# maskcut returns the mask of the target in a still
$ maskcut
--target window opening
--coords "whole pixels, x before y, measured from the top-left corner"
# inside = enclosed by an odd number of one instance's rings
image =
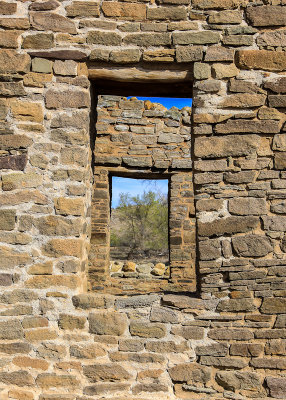
[[[169,217],[168,194],[168,189],[169,183],[168,179],[157,180],[153,179],[147,179],[131,178],[112,176],[110,185],[111,189],[111,209],[110,232],[110,273],[112,277],[165,278],[170,277],[169,258],[169,233],[168,221]]]
[[[94,116],[96,117],[94,134],[91,138],[93,149],[94,186],[91,210],[91,245],[89,251],[89,289],[114,294],[131,294],[161,292],[194,292],[196,288],[196,270],[195,266],[196,244],[192,169],[191,112],[191,86],[183,82],[169,86],[156,83],[137,83],[130,85],[116,82],[97,82],[94,86]],[[155,192],[154,201],[158,201],[158,188],[165,180],[167,189],[162,191],[167,198],[167,213],[168,227],[165,239],[169,245],[165,248],[156,245],[155,234],[149,226],[145,235],[145,239],[139,238],[144,245],[137,245],[130,236],[117,237],[127,230],[127,218],[119,220],[118,202],[114,196],[123,191],[123,179],[135,181],[143,180],[146,185],[141,193],[130,193],[129,198],[123,195],[123,200],[129,204],[131,208],[136,206],[136,202],[132,200],[133,194],[138,197],[139,202],[144,200],[144,189],[146,193],[145,200],[148,199],[148,192]],[[127,243],[128,251],[123,254],[123,247],[118,251],[118,244],[121,239],[123,245]],[[136,264],[128,268],[123,271],[123,266],[126,261]],[[114,227],[114,217],[119,223],[119,232]],[[156,271],[156,264],[164,264],[160,271]],[[115,183],[121,178],[118,191]],[[166,99],[170,103],[162,105]],[[136,267],[143,264],[142,269]],[[183,99],[186,103],[179,103]]]

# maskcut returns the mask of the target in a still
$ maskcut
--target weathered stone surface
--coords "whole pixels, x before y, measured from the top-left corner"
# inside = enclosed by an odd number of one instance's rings
[[[218,312],[248,312],[256,310],[257,308],[254,303],[252,299],[246,299],[235,299],[223,300],[218,304],[217,309]]]
[[[255,357],[259,356],[263,353],[264,347],[262,344],[254,343],[241,343],[243,344],[237,343],[235,343],[230,345],[230,355],[235,355],[245,357]]]
[[[280,132],[280,127],[278,121],[260,121],[238,120],[229,120],[225,123],[217,124],[215,128],[216,132],[220,134],[235,133],[271,133],[271,134]]]
[[[223,387],[227,390],[235,391],[240,389],[249,390],[259,390],[261,383],[259,376],[255,373],[251,372],[234,372],[222,371],[217,373],[215,378],[218,384]]]
[[[13,73],[11,74],[20,73],[25,73],[29,71],[30,65],[30,56],[26,54],[18,54],[16,50],[0,49],[0,74],[6,74]]]
[[[131,321],[130,326],[130,332],[132,336],[136,336],[148,338],[161,338],[165,336],[166,334],[166,327],[164,324],[156,323],[149,323],[138,321]]]
[[[0,265],[2,269],[9,269],[9,270],[16,266],[19,266],[29,264],[32,260],[29,254],[24,252],[20,252],[10,248],[6,246],[0,246]]]
[[[283,30],[277,30],[279,31],[269,32],[265,32],[261,34],[257,37],[257,42],[258,46],[272,46],[277,47],[277,46],[281,47],[285,47],[286,45],[286,32]]]
[[[41,33],[37,33],[39,34],[29,35],[24,37],[22,45],[22,48],[27,49],[48,49],[54,46],[54,36],[53,34]]]
[[[29,343],[25,342],[15,342],[11,343],[4,343],[0,344],[0,353],[8,354],[13,355],[18,354],[29,353],[31,350],[31,346]]]
[[[223,218],[215,220],[212,222],[198,222],[198,231],[199,235],[204,236],[208,236],[217,235],[217,236],[225,234],[242,233],[247,232],[257,227],[259,221],[258,217],[226,217],[228,218]]]
[[[277,51],[274,52],[265,50],[238,50],[237,53],[237,59],[236,57],[237,66],[243,69],[260,69],[270,71],[281,71],[285,70],[286,56],[285,52],[281,52]]]
[[[270,392],[270,396],[278,399],[282,399],[285,397],[286,387],[286,379],[282,377],[277,377],[267,376],[266,379],[266,384]]]
[[[104,356],[107,352],[97,344],[91,344],[83,345],[85,344],[81,345],[74,345],[70,346],[70,355],[77,358],[82,359],[93,359],[95,358]]]
[[[0,47],[7,48],[17,48],[18,46],[18,39],[20,35],[20,32],[18,31],[8,31],[2,32],[1,30],[0,35]]]
[[[111,32],[89,31],[87,38],[87,43],[90,44],[98,44],[106,46],[117,46],[121,44],[122,40],[121,36],[118,33],[112,32]]]
[[[66,8],[67,16],[70,17],[99,17],[100,13],[100,9],[99,4],[98,2],[90,1],[73,1],[72,4],[68,5]]]
[[[76,387],[80,384],[78,380],[75,376],[71,375],[59,375],[52,373],[42,373],[37,376],[36,380],[36,384],[40,387],[44,388],[55,387],[63,388],[68,387]]]
[[[15,226],[16,212],[15,210],[3,209],[1,209],[0,212],[0,230],[4,230],[9,231],[13,230]]]
[[[286,106],[286,95],[270,95],[268,96],[269,100],[269,105],[270,107],[281,108],[285,108]]]
[[[203,0],[205,1],[197,0],[193,0],[193,1],[192,5],[197,8],[202,9],[229,9],[236,8],[240,5],[244,2],[241,0]]]
[[[277,93],[286,93],[286,77],[282,77],[280,78],[275,80],[267,81],[264,84],[264,88],[269,89],[274,92]]]
[[[181,336],[188,340],[202,340],[204,337],[204,329],[201,327],[183,326],[181,327],[172,327],[171,332],[172,333],[175,335]]]
[[[240,215],[259,215],[268,214],[266,201],[264,199],[250,198],[234,198],[229,200],[229,211],[231,214]]]
[[[195,143],[195,156],[203,158],[214,158],[218,157],[239,156],[248,155],[254,153],[258,149],[259,145],[260,139],[258,135],[246,135],[242,137],[238,135],[233,135],[230,137],[224,137],[196,138]]]
[[[45,103],[46,101],[46,107],[50,109],[69,108],[76,108],[76,109],[84,107],[88,107],[90,103],[89,95],[86,91],[80,90],[76,90],[56,91],[50,88],[46,93]]]
[[[185,7],[182,7],[178,6],[176,7],[166,7],[148,8],[147,11],[147,19],[152,20],[171,20],[175,21],[177,20],[181,21],[182,20],[187,19],[187,11]]]
[[[61,15],[53,13],[45,12],[31,12],[31,23],[34,28],[41,31],[49,30],[55,32],[64,32],[74,34],[77,32],[74,22],[67,18]]]
[[[264,229],[269,230],[286,232],[286,217],[284,216],[264,216],[263,219]]]
[[[106,381],[110,382],[127,380],[127,379],[131,378],[131,374],[121,366],[117,364],[111,364],[106,364],[88,365],[83,367],[83,372],[90,382]]]
[[[201,61],[203,57],[203,47],[201,46],[177,46],[176,49],[176,59],[178,63],[197,61]]]
[[[17,3],[11,3],[4,1],[0,1],[0,14],[5,15],[14,15],[12,14],[16,13],[17,7]]]
[[[127,319],[125,314],[116,312],[100,312],[102,313],[90,314],[88,319],[89,321],[89,331],[96,334],[103,335],[114,335],[119,336],[123,335],[126,330],[127,326]]]
[[[20,371],[8,372],[0,372],[0,382],[7,385],[14,385],[22,387],[23,386],[32,386],[35,384],[34,379],[28,372],[29,371],[22,370],[18,370]]]
[[[240,11],[238,10],[229,10],[225,11],[221,11],[215,14],[211,14],[208,19],[209,24],[240,24],[242,21],[242,15]]]
[[[205,61],[231,61],[231,63],[234,59],[234,51],[231,49],[220,46],[211,46],[207,48],[207,49],[205,57]]]
[[[159,300],[159,296],[150,294],[152,295],[142,295],[134,296],[126,298],[120,298],[116,299],[115,304],[115,308],[117,309],[132,308],[147,307],[152,305],[155,301]]]
[[[194,382],[207,383],[211,378],[211,369],[207,367],[204,367],[199,364],[195,363],[187,363],[183,364],[179,364],[169,369],[169,373],[172,380],[176,382],[188,382],[192,383]]]
[[[122,64],[126,64],[130,63],[137,62],[139,61],[141,57],[141,53],[139,49],[126,49],[122,50],[114,50],[110,52],[110,56],[109,58],[111,62]]]
[[[264,298],[263,301],[260,311],[264,314],[283,314],[285,313],[286,303],[286,299],[284,298],[274,297],[276,298]]]
[[[199,45],[210,44],[214,44],[219,42],[219,34],[215,32],[207,31],[204,31],[200,32],[175,32],[173,35],[173,43],[177,45],[186,45],[190,44]]]
[[[99,296],[99,295],[95,296],[91,294],[82,294],[74,296],[72,298],[73,305],[77,308],[83,309],[100,308],[98,309],[105,308],[109,308],[113,306],[114,301],[111,297],[107,295],[105,296],[103,295]]]
[[[68,256],[81,257],[82,251],[83,243],[81,239],[52,239],[44,246],[44,250],[47,255],[58,257],[57,256],[65,255]]]
[[[275,169],[282,170],[286,169],[286,152],[278,152],[280,153],[276,153],[275,156],[274,161]]]
[[[86,321],[86,318],[84,317],[76,316],[65,314],[60,314],[59,319],[59,327],[62,329],[66,330],[83,329]]]
[[[23,338],[23,329],[19,320],[13,320],[11,319],[6,321],[0,322],[0,339],[3,340],[13,340]]]
[[[196,354],[199,355],[221,356],[226,356],[228,352],[228,345],[226,344],[220,343],[218,344],[197,346],[195,349]]]
[[[250,366],[254,367],[255,368],[274,369],[286,369],[286,362],[285,358],[278,358],[272,357],[270,358],[253,358],[250,362]]]
[[[221,101],[220,107],[225,108],[249,108],[257,107],[261,106],[265,104],[266,96],[262,94],[249,94],[246,93],[242,94],[236,94],[227,96],[222,102]],[[219,78],[221,77],[217,76],[215,77]]]
[[[261,27],[262,26],[284,26],[286,23],[286,11],[284,7],[278,6],[259,6],[257,7],[247,7],[246,14],[252,25]]]
[[[239,236],[232,239],[233,246],[235,251],[239,256],[248,257],[262,257],[268,254],[273,251],[273,247],[270,241],[267,237],[260,235],[248,235],[244,236]]]
[[[220,241],[216,239],[211,240],[203,241],[199,243],[199,247],[200,259],[203,260],[211,260],[219,258],[221,255],[221,248]]]
[[[84,60],[87,58],[87,54],[83,51],[77,50],[63,49],[65,50],[56,50],[36,51],[31,51],[27,52],[32,56],[37,57],[43,57],[47,59],[71,60]]]
[[[237,328],[233,329],[215,328],[210,330],[208,333],[208,337],[209,337],[214,340],[236,340],[241,341],[246,340],[253,339],[254,335],[252,331],[248,329]]]
[[[132,21],[140,20],[146,20],[146,5],[138,3],[121,3],[110,1],[103,1],[102,6],[102,11],[106,17],[117,17],[121,18],[125,20],[134,20]]]
[[[202,365],[206,365],[218,368],[223,368],[221,367],[228,368],[241,369],[247,366],[247,362],[245,360],[236,358],[221,357],[207,356],[201,356],[200,361]]]
[[[29,9],[33,11],[48,11],[53,10],[59,7],[60,5],[60,3],[58,1],[54,0],[47,0],[49,1],[39,2],[34,2],[29,5]]]
[[[131,44],[145,47],[156,46],[161,46],[170,45],[171,43],[171,35],[168,33],[139,33],[137,34],[129,34],[124,37],[123,42],[127,44]]]

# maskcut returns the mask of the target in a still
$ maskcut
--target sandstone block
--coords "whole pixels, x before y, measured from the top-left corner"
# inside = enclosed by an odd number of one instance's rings
[[[263,219],[264,229],[269,230],[286,232],[286,217],[284,216],[264,216]]]
[[[24,87],[22,83],[23,82],[0,82],[0,94],[3,96],[11,97],[16,96],[22,96],[26,94]]]
[[[53,34],[43,33],[37,33],[39,34],[28,35],[23,38],[22,47],[22,48],[27,49],[48,49],[54,46],[54,36]]]
[[[43,247],[45,254],[49,256],[56,257],[63,255],[69,256],[80,257],[82,256],[83,247],[83,243],[81,239],[53,239],[49,241],[48,241],[46,245]]]
[[[223,300],[218,304],[217,309],[218,312],[248,312],[256,310],[257,308],[254,303],[252,299],[244,298],[240,299],[235,299]]]
[[[24,84],[25,86],[34,87],[40,87],[40,88],[44,87],[47,82],[51,82],[52,80],[52,74],[47,74],[31,72],[24,76]]]
[[[184,364],[179,364],[169,369],[169,374],[172,380],[176,382],[187,382],[191,383],[195,382],[202,383],[207,383],[211,378],[211,369],[207,367],[202,366],[199,364],[189,362]]]
[[[0,323],[0,339],[3,340],[13,340],[23,338],[23,329],[19,320],[9,320],[1,322]]]
[[[82,224],[76,219],[70,219],[57,216],[52,215],[45,217],[41,217],[34,220],[34,225],[38,228],[40,235],[55,236],[80,236]]]
[[[4,343],[0,344],[0,353],[8,354],[11,355],[29,353],[31,350],[31,346],[29,343],[25,342],[14,342],[12,343]]]
[[[83,216],[84,214],[84,200],[80,198],[68,198],[60,197],[56,199],[55,200],[55,205],[56,213],[62,215],[66,215]]]
[[[0,14],[5,15],[11,15],[16,13],[17,9],[17,3],[11,3],[4,1],[0,1]]]
[[[52,275],[54,276],[46,275],[40,275],[32,277],[25,282],[25,285],[30,288],[36,288],[41,289],[48,288],[54,286],[59,286],[66,287],[72,289],[73,289],[77,288],[79,284],[78,277],[73,275],[69,276],[70,275]]]
[[[50,109],[69,108],[79,108],[88,107],[90,103],[89,94],[85,91],[76,89],[74,90],[69,89],[65,91],[58,91],[51,89],[49,89],[46,94],[45,103],[46,101],[46,107]]]
[[[176,59],[178,63],[186,62],[201,61],[203,57],[203,47],[201,46],[177,46],[176,49]]]
[[[286,152],[279,152],[281,153],[276,153],[275,156],[274,161],[275,169],[279,170],[283,170],[286,169]]]
[[[127,20],[137,21],[137,20],[141,21],[146,19],[146,5],[138,3],[122,3],[110,1],[103,1],[102,6],[102,11],[106,17],[117,17]]]
[[[229,200],[229,211],[231,214],[240,215],[261,215],[266,214],[268,213],[267,209],[267,205],[265,199],[252,198],[250,197],[248,198],[234,198]]]
[[[22,387],[23,386],[32,386],[35,384],[34,379],[27,371],[23,370],[18,370],[20,371],[8,372],[0,372],[0,381],[2,384],[9,385],[14,385]]]
[[[34,2],[29,5],[29,9],[35,11],[48,11],[53,10],[59,7],[60,3],[58,1],[54,0],[49,0],[42,2],[37,2],[39,1]]]
[[[214,340],[233,340],[242,341],[249,340],[254,338],[254,335],[252,331],[248,329],[238,328],[231,329],[217,328],[212,328],[208,333],[208,337],[209,337]]]
[[[1,209],[0,212],[0,230],[4,230],[9,231],[14,229],[15,228],[16,212],[15,210]]]
[[[250,94],[244,93],[242,94],[237,94],[229,95],[220,103],[220,107],[223,108],[242,108],[242,109],[262,106],[265,104],[266,96],[262,94]],[[219,78],[217,75],[215,77]]]
[[[59,14],[47,12],[30,12],[31,19],[31,23],[34,28],[41,31],[65,32],[66,33],[75,34],[77,31],[76,27],[73,21]]]
[[[246,12],[247,17],[252,25],[260,27],[265,26],[284,26],[286,23],[286,12],[285,7],[281,6],[274,6],[276,5],[271,6],[267,5],[269,6],[247,7]]]
[[[209,46],[206,51],[205,60],[206,61],[228,61],[232,62],[234,59],[234,50],[220,46]],[[226,68],[231,66],[227,65],[229,66],[223,66],[226,71]],[[217,66],[217,70],[219,68],[218,67],[219,63]]]
[[[232,241],[235,252],[240,256],[245,257],[262,257],[268,254],[273,251],[273,247],[270,241],[267,237],[260,235],[247,235],[245,236],[233,237]]]
[[[143,61],[150,62],[174,62],[175,50],[171,49],[160,49],[158,50],[144,50],[143,57]]]
[[[224,389],[233,391],[242,389],[247,390],[258,390],[261,386],[261,382],[259,377],[256,373],[250,372],[235,372],[221,371],[216,373],[216,377],[215,378],[217,382],[220,386],[224,387]]]
[[[127,380],[131,378],[131,374],[121,366],[118,364],[99,364],[95,365],[88,365],[83,367],[83,372],[90,382],[106,381],[110,382]]]
[[[238,120],[229,120],[225,123],[217,124],[215,128],[215,131],[220,134],[232,133],[271,133],[271,134],[280,132],[280,127],[278,121],[260,121]]]
[[[209,236],[216,235],[218,236],[226,234],[241,233],[247,232],[257,227],[259,221],[258,217],[254,217],[250,216],[251,217],[229,217],[216,220],[212,222],[198,222],[198,231],[199,235],[204,236]]]
[[[236,62],[238,67],[242,69],[260,69],[270,71],[284,71],[285,67],[286,60],[286,56],[285,52],[276,51],[258,50],[238,50],[236,56],[237,54]]]
[[[35,358],[33,358],[25,356],[18,356],[13,359],[13,364],[14,364],[19,367],[28,368],[38,369],[43,370],[47,370],[49,366],[49,364],[47,361]]]
[[[188,45],[193,44],[197,45],[212,44],[218,43],[220,38],[219,34],[217,32],[207,31],[204,31],[200,32],[174,32],[173,35],[173,43],[176,45]]]
[[[25,330],[25,339],[30,342],[34,342],[48,340],[53,340],[57,338],[58,336],[57,332],[53,330],[46,328],[41,328],[39,329]]]
[[[119,336],[123,335],[127,327],[127,319],[125,314],[116,312],[102,312],[94,314],[90,314],[88,319],[89,321],[89,331],[96,334],[101,335],[112,335]]]
[[[43,327],[47,327],[49,324],[49,320],[43,317],[38,317],[34,316],[36,317],[25,317],[22,323],[23,328],[25,329]]]
[[[269,105],[270,107],[279,108],[285,108],[286,106],[286,95],[269,95],[268,97],[269,101]]]
[[[185,7],[182,7],[179,6],[175,7],[166,7],[148,8],[147,11],[147,19],[152,20],[169,20],[174,21],[178,20],[179,21],[187,19],[187,11]]]
[[[51,373],[42,373],[37,376],[36,380],[36,384],[40,387],[45,388],[56,387],[60,388],[67,387],[76,387],[80,384],[78,380],[75,376],[71,375],[59,375]]]
[[[60,314],[58,323],[60,328],[66,330],[83,329],[86,321],[86,318],[84,317],[76,316],[65,314]]]
[[[242,21],[242,15],[241,11],[237,10],[227,10],[225,11],[220,11],[216,13],[209,16],[208,21],[211,24],[240,24]]]
[[[269,46],[278,47],[285,47],[286,43],[286,32],[283,30],[276,30],[278,31],[265,32],[259,35],[256,40],[258,46],[261,47]]]
[[[151,323],[136,321],[131,321],[130,326],[130,332],[132,336],[137,336],[147,338],[161,338],[165,336],[166,334],[166,327],[164,324],[158,323]]]
[[[38,103],[33,103],[25,101],[17,100],[11,102],[11,109],[13,114],[16,119],[24,121],[38,122],[42,122],[44,117],[43,112],[42,105]]]
[[[282,77],[273,81],[266,81],[264,84],[264,88],[269,89],[274,92],[277,93],[286,93],[286,77]]]
[[[243,138],[239,135],[231,135],[233,136],[221,137],[209,137],[211,138],[200,137],[195,139],[195,156],[203,158],[212,158],[234,156],[240,156],[247,155],[255,153],[259,146],[260,140],[259,135],[245,135]]]
[[[221,357],[207,356],[201,356],[200,360],[201,364],[210,366],[218,368],[222,368],[222,367],[226,368],[230,368],[241,369],[247,366],[247,362],[245,360],[236,358]]]
[[[97,296],[90,294],[81,294],[79,295],[73,296],[72,299],[73,304],[76,308],[85,309],[98,308],[96,309],[108,308],[112,307],[114,303],[114,301],[110,296],[106,295],[95,295]]]
[[[181,336],[188,340],[200,340],[204,339],[204,328],[200,327],[184,326],[180,327],[172,327],[171,332],[172,334]]]
[[[226,356],[228,352],[228,345],[226,344],[220,343],[218,344],[197,346],[195,349],[196,354],[199,355],[218,356]]]
[[[205,63],[195,62],[194,65],[194,77],[199,80],[206,79],[210,78],[211,74],[211,68],[209,64]]]
[[[100,13],[100,7],[98,2],[90,1],[73,1],[72,4],[68,5],[66,8],[67,16],[70,17],[99,17]]]
[[[93,359],[95,358],[104,356],[107,352],[101,347],[97,344],[89,344],[87,345],[74,345],[70,346],[70,353],[71,357],[75,357],[81,359]]]
[[[152,161],[151,157],[123,157],[123,163],[127,165],[127,166],[136,167],[151,167],[152,165]]]
[[[132,44],[144,47],[157,46],[161,46],[170,45],[171,43],[171,35],[168,33],[139,33],[137,34],[129,34],[124,37],[123,42],[127,44]]]
[[[31,263],[32,259],[28,253],[20,252],[17,251],[6,246],[0,246],[0,267],[3,269],[9,269],[9,270],[16,266],[22,266]]]
[[[262,305],[260,309],[261,313],[266,314],[283,314],[285,313],[286,305],[286,298],[281,297],[277,297],[273,298],[264,298],[263,301]]]
[[[19,73],[26,73],[29,71],[30,65],[30,56],[26,54],[18,54],[16,50],[12,50],[0,49],[0,74]]]
[[[7,48],[17,48],[18,46],[18,39],[20,35],[21,32],[17,31],[2,31],[4,32],[0,32],[0,47]]]
[[[235,343],[230,345],[230,355],[235,355],[245,357],[256,357],[262,354],[265,347],[261,344],[253,343],[245,343],[241,344],[239,343]]]
[[[141,53],[139,49],[124,49],[120,50],[114,50],[110,52],[110,56],[109,58],[111,62],[122,64],[126,64],[130,63],[137,62],[139,61],[141,57]]]
[[[243,3],[243,0],[203,0],[205,1],[197,0],[193,0],[192,5],[194,7],[201,9],[229,9],[236,8]]]
[[[121,44],[122,40],[121,36],[118,33],[114,32],[89,31],[91,32],[88,32],[87,41],[88,44],[98,44],[106,46],[118,46]]]
[[[1,28],[14,29],[22,29],[24,30],[29,29],[30,25],[28,18],[0,18],[0,24]]]
[[[266,379],[266,384],[270,392],[270,396],[278,399],[282,399],[285,397],[286,389],[286,379],[282,377],[277,377],[267,376]]]
[[[203,241],[199,242],[199,249],[200,259],[203,260],[213,260],[219,258],[221,255],[221,248],[220,241],[216,239],[212,239],[212,240]]]
[[[281,358],[270,357],[272,358],[253,358],[250,362],[250,366],[255,368],[264,369],[279,369],[283,370],[286,369],[286,362],[285,357],[283,358],[279,357]]]
[[[282,151],[286,151],[286,134],[276,134],[273,139],[272,148],[273,150]]]
[[[58,75],[69,76],[76,76],[77,74],[77,65],[78,65],[75,61],[71,60],[63,60],[65,61],[59,60],[55,60],[53,68],[54,69],[54,73]]]

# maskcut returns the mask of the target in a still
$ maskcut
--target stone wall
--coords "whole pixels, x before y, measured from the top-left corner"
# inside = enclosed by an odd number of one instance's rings
[[[1,148],[0,239],[1,295],[0,350],[0,400],[32,400],[151,399],[284,399],[286,390],[285,368],[286,302],[285,298],[286,156],[285,108],[286,104],[285,0],[164,0],[156,2],[74,1],[49,0],[44,2],[0,1],[0,142]],[[170,84],[170,89],[179,81],[193,87],[192,153],[198,250],[197,255],[197,293],[169,294],[165,292],[135,296],[118,296],[100,293],[94,288],[88,292],[88,259],[104,260],[102,253],[92,253],[91,226],[99,222],[90,217],[93,179],[90,133],[94,115],[90,100],[90,80],[95,78]]]

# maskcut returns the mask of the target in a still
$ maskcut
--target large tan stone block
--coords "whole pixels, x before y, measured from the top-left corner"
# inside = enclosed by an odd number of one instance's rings
[[[102,6],[102,11],[106,17],[118,17],[125,20],[146,20],[146,5],[138,3],[124,3],[109,1],[103,1]]]
[[[64,32],[74,34],[77,32],[75,25],[73,21],[59,14],[47,12],[30,12],[31,19],[31,23],[34,28],[38,30],[43,31]]]
[[[30,56],[26,54],[19,54],[16,50],[12,50],[0,49],[0,73],[2,74],[13,73],[11,74],[20,73],[25,73],[29,71],[30,65]]]
[[[88,319],[89,321],[89,331],[96,334],[103,335],[112,335],[121,336],[126,331],[127,327],[127,319],[125,314],[116,312],[102,312],[94,314],[90,314]]]
[[[244,69],[259,69],[269,71],[284,71],[286,63],[286,56],[285,52],[278,51],[256,50],[239,50],[236,54],[236,63],[239,68]]]

